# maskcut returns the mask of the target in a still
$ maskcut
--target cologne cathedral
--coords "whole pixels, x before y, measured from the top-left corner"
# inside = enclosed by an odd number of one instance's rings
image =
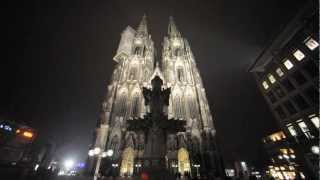
[[[144,173],[148,173],[154,180],[158,177],[164,177],[168,174],[178,174],[192,176],[199,176],[211,174],[220,176],[223,174],[222,161],[215,142],[215,130],[212,117],[200,75],[188,41],[180,33],[172,17],[170,17],[167,34],[163,40],[162,54],[159,60],[155,56],[155,50],[154,43],[148,31],[146,15],[144,16],[136,30],[129,26],[122,32],[118,49],[113,59],[117,64],[113,72],[111,81],[107,88],[107,94],[103,101],[101,113],[95,133],[93,148],[106,152],[109,156],[88,157],[93,169],[100,174],[112,174],[117,176],[130,177]]]

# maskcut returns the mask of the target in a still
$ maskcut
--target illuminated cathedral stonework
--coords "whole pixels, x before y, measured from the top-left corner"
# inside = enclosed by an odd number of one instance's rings
[[[101,165],[98,166],[102,174],[111,172],[107,168],[113,168],[112,172],[122,176],[131,176],[144,170],[148,172],[148,167],[158,163],[171,173],[182,173],[188,172],[195,176],[201,173],[215,173],[219,171],[220,161],[217,151],[214,138],[215,132],[211,113],[208,104],[204,87],[193,55],[188,42],[181,34],[178,30],[172,18],[170,18],[167,35],[164,39],[160,66],[155,59],[155,49],[154,44],[148,31],[146,18],[145,15],[136,30],[129,26],[123,31],[118,49],[114,59],[117,63],[116,67],[113,73],[111,82],[108,87],[108,92],[103,102],[101,114],[96,132],[95,142],[94,147],[98,147],[105,151],[109,151],[113,152],[109,160],[102,160]],[[184,122],[184,130],[178,129],[174,133],[167,131],[163,131],[165,137],[164,144],[155,147],[164,148],[163,161],[163,165],[158,159],[154,160],[146,158],[149,151],[147,142],[148,134],[138,131],[128,130],[128,121],[137,122],[150,113],[150,104],[147,104],[143,92],[144,88],[152,89],[152,80],[156,77],[160,78],[162,83],[161,89],[170,89],[169,104],[163,108],[163,113],[167,119]]]

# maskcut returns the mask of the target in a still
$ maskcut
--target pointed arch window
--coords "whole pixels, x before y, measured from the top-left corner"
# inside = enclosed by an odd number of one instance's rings
[[[179,66],[177,69],[177,78],[179,82],[183,82],[184,80],[184,72],[183,67]]]
[[[126,100],[127,98],[126,93],[121,93],[118,100],[117,106],[118,110],[117,115],[120,116],[125,116],[127,107]]]
[[[129,76],[129,80],[137,80],[138,68],[135,66],[130,68]]]
[[[181,54],[181,49],[180,48],[176,48],[174,51],[174,56],[179,57]]]
[[[109,149],[113,150],[113,152],[117,152],[119,143],[119,137],[116,135],[113,137],[112,138]]]
[[[148,81],[149,74],[148,70],[145,70],[143,75],[143,79],[144,81]]]
[[[143,56],[144,54],[145,49],[144,48],[143,46],[135,46],[134,49],[134,54],[136,55]]]
[[[139,117],[139,110],[140,108],[139,109],[140,102],[139,104],[140,100],[139,95],[138,93],[135,93],[132,99],[132,117]]]
[[[176,116],[176,118],[180,119],[184,119],[185,111],[184,106],[183,99],[180,95],[176,95],[176,97],[174,99],[174,108]]]
[[[112,81],[117,81],[118,79],[119,74],[117,68],[113,73],[112,77]]]
[[[190,94],[187,99],[187,103],[190,116],[190,118],[194,119],[195,118],[197,117],[198,113],[198,112],[196,104],[196,100],[192,94]]]

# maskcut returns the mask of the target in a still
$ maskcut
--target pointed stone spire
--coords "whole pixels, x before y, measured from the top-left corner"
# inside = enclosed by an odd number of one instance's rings
[[[172,16],[170,16],[169,19],[168,33],[169,37],[181,37],[181,35],[176,26],[174,20]]]
[[[137,29],[137,34],[142,35],[146,35],[148,34],[147,23],[147,16],[144,14],[140,23]]]

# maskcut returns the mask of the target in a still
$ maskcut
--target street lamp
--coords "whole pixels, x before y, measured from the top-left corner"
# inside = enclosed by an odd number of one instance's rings
[[[176,163],[172,163],[171,167],[173,168],[174,172],[174,173],[178,172],[178,165]],[[176,170],[176,168],[177,168],[177,169]]]
[[[175,168],[179,166],[176,164],[172,164],[172,168],[173,167]]]
[[[312,146],[311,149],[312,153],[317,154],[317,156],[320,152],[320,150],[319,146]]]
[[[93,148],[92,150],[91,148],[88,153],[89,156],[91,157],[95,155],[94,152]]]
[[[109,158],[110,157],[113,155],[114,151],[112,149],[108,149],[110,150],[107,150],[106,154]]]
[[[113,155],[113,151],[112,149],[106,150],[108,151],[101,152],[101,148],[97,147],[93,148],[95,149],[90,149],[88,153],[88,154],[90,157],[97,156],[98,158],[96,167],[95,171],[94,180],[98,179],[97,178],[97,174],[98,176],[101,160],[101,158],[111,157]]]
[[[103,158],[107,157],[107,152],[102,152],[101,155],[102,159]]]
[[[95,147],[93,150],[95,155],[99,155],[101,151],[102,150],[98,147]]]
[[[199,172],[200,164],[194,164],[193,166],[196,168],[198,178],[200,176]]]
[[[143,166],[139,163],[137,163],[138,164],[135,164],[136,169],[137,167],[137,173],[139,173],[139,168]]]

